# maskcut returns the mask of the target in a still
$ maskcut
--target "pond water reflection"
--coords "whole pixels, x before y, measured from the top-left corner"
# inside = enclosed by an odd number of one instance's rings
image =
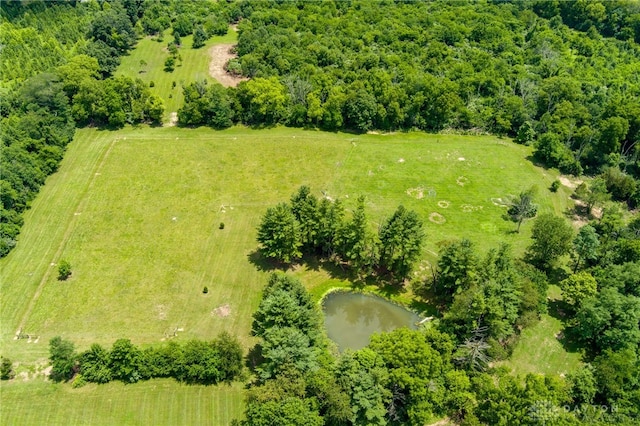
[[[387,332],[402,327],[417,328],[416,324],[420,321],[420,317],[414,313],[377,296],[356,293],[340,292],[335,292],[326,296],[323,301],[323,309],[328,337],[336,343],[340,351],[350,348],[356,350],[364,347],[369,344],[371,335],[376,332]]]

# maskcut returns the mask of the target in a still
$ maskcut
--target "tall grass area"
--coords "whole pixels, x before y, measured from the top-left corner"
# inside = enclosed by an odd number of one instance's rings
[[[232,420],[241,418],[244,408],[243,389],[241,384],[225,385],[214,387],[195,385],[183,385],[167,379],[162,379],[130,385],[119,383],[111,383],[104,385],[88,385],[79,389],[38,381],[23,383],[2,384],[2,410],[0,410],[0,423],[4,425],[23,425],[28,426],[39,425],[62,426],[85,425],[229,425]]]
[[[364,194],[372,231],[400,204],[417,211],[424,220],[427,236],[422,263],[433,262],[441,240],[468,237],[483,251],[507,241],[519,256],[527,245],[531,224],[525,223],[520,234],[513,233],[516,225],[501,218],[505,210],[494,200],[538,184],[540,210],[561,212],[568,203],[568,192],[550,193],[546,188],[557,176],[526,161],[531,149],[495,138],[415,133],[388,135],[356,135],[283,128],[255,130],[239,127],[224,130],[140,127],[113,131],[79,129],[57,173],[51,176],[27,213],[18,245],[0,264],[2,355],[23,364],[17,371],[47,360],[49,339],[58,335],[75,342],[80,351],[95,342],[109,347],[117,338],[129,338],[137,345],[160,344],[170,339],[210,339],[225,329],[238,337],[247,350],[256,342],[250,335],[251,319],[270,269],[256,254],[256,229],[266,209],[288,199],[300,185],[309,185],[315,193],[342,199],[351,210],[357,197]],[[227,396],[225,387],[195,388],[155,381],[121,387],[117,384],[73,390],[67,385],[53,385],[37,379],[23,383],[18,379],[2,386],[3,424],[155,424],[168,411],[166,424],[199,424],[195,417],[228,403],[240,413],[242,396],[239,387]],[[349,286],[341,274],[305,265],[293,269],[316,298],[333,286]],[[63,258],[72,264],[72,276],[66,281],[57,281],[57,265]],[[24,333],[39,336],[37,342],[13,338],[20,325]],[[226,424],[228,418],[213,416],[213,424]],[[446,221],[429,221],[436,212]]]
[[[165,104],[165,122],[169,120],[171,112],[176,112],[182,106],[183,100],[182,87],[198,80],[213,80],[209,75],[209,68],[210,58],[209,51],[212,46],[219,43],[235,43],[237,39],[237,34],[231,27],[227,35],[212,37],[203,47],[196,49],[191,48],[193,36],[189,35],[182,38],[179,52],[184,61],[178,63],[173,72],[164,71],[164,62],[169,56],[166,45],[173,40],[169,30],[165,31],[162,41],[158,41],[156,37],[146,37],[138,41],[135,49],[128,55],[122,58],[121,64],[115,73],[117,75],[121,74],[134,78],[141,78],[146,84],[154,83],[154,87],[151,87],[152,92],[161,97]],[[176,83],[175,88],[172,82]]]

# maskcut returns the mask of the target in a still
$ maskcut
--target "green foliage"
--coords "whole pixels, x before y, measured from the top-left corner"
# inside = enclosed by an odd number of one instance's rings
[[[532,244],[528,247],[526,255],[528,261],[534,265],[544,270],[551,268],[560,256],[564,255],[570,252],[573,238],[573,231],[570,225],[565,220],[550,213],[546,213],[539,216],[534,222],[532,230]]]
[[[349,394],[352,414],[349,420],[354,424],[386,425],[386,405],[391,396],[391,392],[387,389],[388,381],[388,372],[380,355],[368,348],[355,352],[346,352],[340,358],[336,370],[336,375],[341,386]]]
[[[89,350],[79,355],[80,371],[85,381],[99,383],[107,383],[113,379],[113,377],[110,365],[110,353],[100,345],[94,343]]]
[[[575,196],[585,202],[586,206],[587,214],[591,215],[593,208],[602,204],[610,199],[611,195],[608,193],[606,183],[603,178],[597,177],[588,184],[584,182],[577,187],[575,191]]]
[[[59,262],[58,267],[58,280],[62,281],[66,280],[71,276],[72,272],[71,264],[67,261],[67,260],[63,259]]]
[[[560,187],[561,183],[558,179],[554,180],[550,186],[550,191],[555,193]]]
[[[594,297],[584,300],[575,317],[573,330],[576,336],[595,353],[599,353],[609,349],[616,351],[628,348],[636,348],[640,340],[640,330],[637,325],[640,320],[640,298],[634,296],[621,294],[614,288],[609,287],[603,289]]]
[[[623,172],[618,167],[609,167],[601,174],[605,182],[607,192],[609,192],[614,200],[623,201],[627,201],[637,191],[637,183],[633,178],[633,177]]]
[[[300,398],[294,397],[290,397],[279,401],[268,401],[260,404],[250,402],[245,413],[246,419],[243,424],[254,426],[271,426],[275,424],[286,426],[298,426],[303,425],[316,426],[320,426],[324,424],[322,418],[314,408],[310,401]]]
[[[164,69],[166,72],[170,72],[174,71],[176,63],[176,59],[175,56],[172,55],[168,57],[167,58],[164,63]]]
[[[343,227],[339,229],[336,238],[336,248],[337,254],[350,264],[356,270],[358,275],[361,275],[372,266],[374,260],[372,254],[374,247],[372,243],[372,237],[368,228],[368,220],[364,208],[365,196],[360,196],[357,201],[357,205],[350,221],[346,222]]]
[[[130,340],[126,339],[117,339],[114,343],[110,352],[109,361],[109,368],[113,377],[113,379],[125,382],[135,382],[139,380],[140,376],[139,370],[142,359],[140,350],[132,344]]]
[[[285,203],[280,203],[272,208],[268,208],[259,226],[257,239],[262,247],[262,253],[267,257],[276,259],[286,263],[289,263],[301,256],[300,248],[302,244],[300,240],[300,232],[299,225],[289,206]]]
[[[8,380],[12,379],[15,375],[15,373],[13,370],[13,364],[11,360],[10,359],[3,356],[0,360],[0,380]]]
[[[577,271],[582,261],[591,261],[597,259],[598,249],[600,242],[595,229],[589,225],[584,225],[579,231],[573,242],[574,258],[575,264],[574,269],[574,273]]]
[[[413,265],[418,259],[421,254],[422,245],[425,236],[422,222],[414,211],[406,210],[401,204],[391,217],[383,223],[379,231],[380,249],[380,258],[379,265],[393,274],[394,278],[401,282],[409,277]]]
[[[435,284],[435,293],[446,300],[451,300],[455,293],[468,289],[475,282],[477,275],[477,269],[478,259],[471,242],[465,238],[461,240],[447,243],[441,251],[439,256],[437,274]]]
[[[285,120],[287,115],[287,108],[289,101],[289,97],[283,84],[275,77],[269,78],[256,78],[239,84],[237,89],[238,91],[237,95],[242,107],[242,119],[246,124],[253,125],[271,125]]]
[[[70,380],[75,373],[77,356],[74,344],[57,336],[50,340],[49,345],[49,358],[52,368],[50,374],[51,380],[57,382]]]
[[[597,283],[594,277],[590,273],[583,271],[572,274],[560,283],[562,291],[563,300],[575,309],[578,309],[584,301],[594,296],[597,292]]]
[[[510,201],[507,213],[511,220],[517,223],[518,225],[516,232],[520,232],[520,226],[525,219],[533,218],[537,213],[537,205],[533,201],[535,193],[535,187],[522,192],[516,197]]]
[[[233,111],[231,98],[228,91],[224,87],[218,83],[210,84],[206,81],[197,81],[183,88],[183,92],[185,101],[183,106],[178,111],[178,120],[181,125],[198,125],[203,124],[208,125],[216,129],[221,129],[229,127],[233,124],[234,111]]]
[[[208,38],[208,36],[202,26],[197,26],[194,31],[193,36],[193,43],[192,47],[195,49],[199,48],[205,45],[205,43]]]

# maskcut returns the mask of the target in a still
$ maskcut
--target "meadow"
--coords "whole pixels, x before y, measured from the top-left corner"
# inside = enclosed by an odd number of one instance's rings
[[[164,71],[164,63],[168,56],[167,44],[173,40],[169,30],[165,31],[162,40],[149,36],[139,40],[134,50],[122,58],[121,64],[115,74],[123,74],[132,78],[138,78],[149,85],[153,82],[151,91],[163,99],[165,107],[164,122],[169,121],[172,112],[177,112],[183,102],[182,87],[195,81],[204,80],[213,81],[209,74],[210,57],[209,52],[212,46],[223,43],[235,43],[237,39],[237,34],[231,27],[226,36],[215,36],[209,39],[203,47],[196,49],[191,48],[193,36],[189,35],[182,38],[179,52],[182,58],[172,72]]]
[[[95,341],[109,347],[117,338],[129,338],[136,344],[158,344],[168,339],[211,338],[225,330],[237,335],[247,349],[255,343],[250,335],[251,315],[257,306],[270,266],[257,255],[256,230],[265,209],[287,199],[301,185],[309,185],[314,193],[342,199],[349,211],[358,195],[364,195],[372,230],[400,204],[417,211],[424,220],[427,236],[423,260],[417,271],[426,274],[442,240],[468,237],[483,251],[507,241],[518,256],[527,245],[531,224],[525,222],[519,235],[514,232],[515,224],[503,219],[505,208],[495,201],[537,184],[541,211],[562,211],[568,203],[568,189],[552,194],[546,189],[557,176],[528,162],[530,148],[496,138],[412,133],[387,135],[331,133],[284,128],[253,130],[241,127],[225,130],[139,127],[112,132],[94,129],[79,129],[58,172],[51,176],[28,212],[18,246],[7,258],[0,260],[2,305],[1,325],[3,354],[25,365],[17,370],[47,359],[47,341],[57,335],[73,341],[81,351]],[[75,398],[67,388],[29,382],[2,385],[3,404],[19,404],[28,388],[44,392],[42,407]],[[350,285],[344,276],[303,263],[293,269],[317,299],[330,287]],[[81,391],[100,408],[109,405],[106,386]],[[63,258],[71,262],[73,274],[66,282],[58,281],[56,264]],[[18,329],[37,338],[13,340]],[[227,402],[241,408],[241,391],[236,392],[237,402]],[[166,386],[184,389],[175,383]]]

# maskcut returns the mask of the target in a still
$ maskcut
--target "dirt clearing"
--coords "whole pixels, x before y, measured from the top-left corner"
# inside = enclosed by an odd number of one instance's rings
[[[234,46],[233,44],[218,44],[211,47],[209,51],[210,57],[209,72],[210,76],[214,78],[224,86],[227,87],[235,87],[240,82],[248,79],[244,77],[237,77],[230,74],[224,68],[227,62],[237,56],[230,52]]]

